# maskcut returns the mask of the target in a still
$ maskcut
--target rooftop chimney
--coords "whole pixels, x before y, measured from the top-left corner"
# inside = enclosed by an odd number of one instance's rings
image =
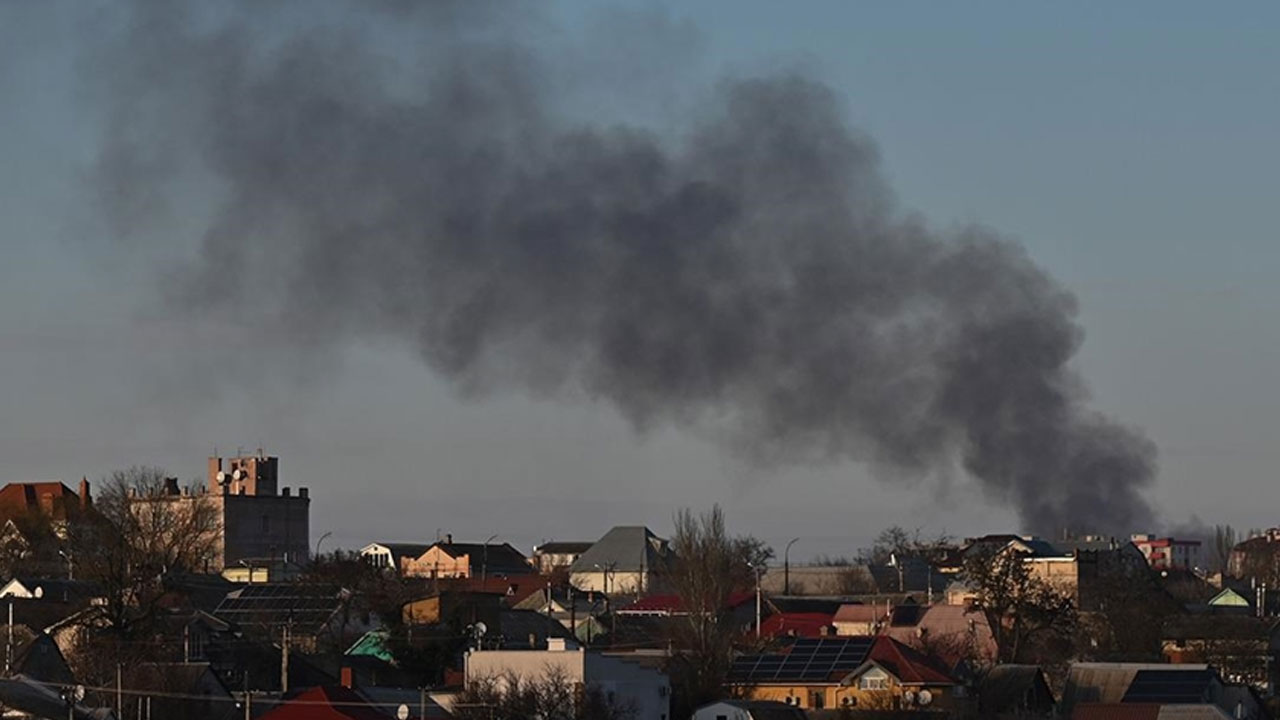
[[[168,477],[164,479],[164,494],[168,495],[175,496],[180,494],[180,489],[178,483],[178,479],[175,477]]]
[[[90,486],[87,477],[82,477],[79,488],[79,500],[81,510],[87,510],[92,504],[92,499],[90,493]]]
[[[548,638],[547,643],[547,650],[554,652],[562,652],[566,650],[566,640],[563,638]]]
[[[342,687],[350,689],[354,686],[352,667],[347,666],[342,666],[340,673],[340,683]]]

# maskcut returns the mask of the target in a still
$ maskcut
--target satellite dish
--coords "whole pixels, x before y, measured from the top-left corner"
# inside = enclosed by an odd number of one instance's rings
[[[84,699],[86,692],[86,688],[82,685],[76,685],[72,691],[72,695],[75,701],[78,702],[82,701]]]
[[[481,621],[474,624],[474,632],[477,637],[484,637],[487,632],[487,625]]]
[[[33,593],[33,596],[38,599],[42,598],[44,594],[43,587],[36,587]]]
[[[227,476],[225,472],[219,471],[216,476],[216,480],[219,484],[223,484],[226,482]]]
[[[906,690],[903,695],[904,701],[907,705],[911,705],[915,703],[916,699],[916,692],[912,690]]]
[[[234,480],[239,480],[244,476],[241,470],[238,469],[233,472],[232,476]]]
[[[409,707],[405,704],[400,704],[397,709],[396,716],[398,720],[408,720],[410,713]]]
[[[926,706],[930,704],[932,700],[932,693],[926,689],[921,689],[918,694],[918,701],[921,706]]]

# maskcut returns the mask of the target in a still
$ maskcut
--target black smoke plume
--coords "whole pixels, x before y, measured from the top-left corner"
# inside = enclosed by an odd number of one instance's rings
[[[1141,493],[1153,480],[1155,447],[1140,434],[1091,411],[1070,362],[1082,339],[1073,298],[1011,242],[979,227],[940,233],[898,207],[879,170],[876,147],[846,123],[839,98],[814,79],[795,74],[723,80],[676,131],[586,120],[559,101],[564,81],[533,39],[541,21],[510,17],[516,6],[473,3],[329,3],[254,3],[220,16],[203,4],[142,3],[102,21],[107,41],[87,55],[83,70],[105,129],[95,180],[117,236],[146,237],[159,214],[200,233],[199,254],[179,268],[167,300],[195,319],[254,323],[309,349],[387,338],[412,344],[428,366],[466,392],[582,393],[608,402],[640,428],[662,423],[723,429],[733,449],[760,463],[865,461],[895,477],[945,472],[958,461],[992,499],[1015,506],[1026,529],[1044,532],[1067,526],[1123,531],[1148,525],[1153,516]],[[180,187],[212,199],[212,215],[183,217],[165,198]]]

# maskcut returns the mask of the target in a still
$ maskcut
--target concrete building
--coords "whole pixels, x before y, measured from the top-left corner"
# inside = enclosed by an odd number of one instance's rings
[[[307,487],[299,487],[295,496],[288,487],[278,488],[278,458],[259,454],[229,458],[225,467],[223,457],[208,458],[206,487],[180,488],[176,479],[169,479],[158,494],[134,496],[131,501],[140,509],[147,503],[170,503],[172,508],[193,512],[202,507],[210,507],[217,518],[216,527],[209,531],[209,541],[214,549],[212,562],[205,572],[220,572],[229,567],[239,567],[242,561],[260,564],[264,562],[303,563],[309,558],[309,495]]]
[[[1136,534],[1131,537],[1132,542],[1142,554],[1151,568],[1157,570],[1194,570],[1200,567],[1201,542],[1197,540],[1180,540],[1169,537],[1159,537],[1149,534]]]
[[[516,677],[523,681],[535,682],[550,675],[557,675],[572,685],[598,688],[620,704],[634,707],[634,720],[670,720],[670,684],[666,674],[654,668],[614,656],[568,647],[564,638],[548,639],[548,650],[473,650],[466,655],[464,662],[465,683],[469,684],[486,679],[502,682],[504,678]]]

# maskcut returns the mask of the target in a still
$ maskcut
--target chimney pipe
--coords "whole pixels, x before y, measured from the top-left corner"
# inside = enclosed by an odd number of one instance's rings
[[[342,687],[352,689],[354,684],[353,679],[353,672],[351,667],[347,666],[342,666],[340,673],[340,683]]]

